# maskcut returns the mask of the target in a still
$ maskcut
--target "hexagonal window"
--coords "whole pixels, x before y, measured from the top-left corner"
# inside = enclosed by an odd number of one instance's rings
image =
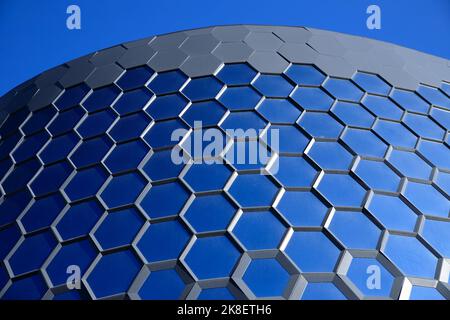
[[[188,133],[188,128],[181,120],[175,119],[177,120],[169,120],[165,121],[157,122],[152,126],[144,136],[144,140],[153,148],[161,148],[172,147],[176,145],[180,141],[182,137]],[[181,135],[177,135],[179,140],[173,139],[174,133],[179,131]]]
[[[412,182],[408,180],[404,193],[405,197],[418,209],[424,214],[445,217],[447,218],[450,208],[450,202],[436,189],[432,185]]]
[[[187,184],[196,192],[219,190],[223,189],[223,188],[231,175],[232,171],[224,164],[212,164],[203,163],[199,164],[194,164],[190,167],[188,171],[183,177]],[[204,177],[208,177],[208,179],[204,179]]]
[[[142,110],[147,104],[153,96],[152,92],[145,88],[141,88],[132,91],[126,92],[114,103],[113,107],[121,116],[136,112]]]
[[[449,98],[441,91],[439,89],[423,85],[419,85],[417,92],[426,99],[434,105],[440,106],[445,108],[450,109],[450,98]]]
[[[422,160],[418,155],[413,152],[399,150],[393,149],[388,158],[388,161],[401,172],[404,176],[411,178],[415,178],[420,179],[429,180],[432,171],[432,167]]]
[[[363,92],[357,87],[349,80],[336,78],[330,78],[324,83],[324,88],[328,90],[336,99],[343,100],[358,102],[361,98],[363,96]]]
[[[33,192],[35,196],[40,196],[54,192],[58,191],[64,181],[68,178],[71,173],[73,169],[71,165],[67,161],[63,161],[43,168],[33,180],[30,185],[30,188]]]
[[[21,129],[26,136],[34,134],[42,130],[49,122],[53,118],[57,111],[53,106],[49,106],[32,112],[31,115],[21,127]]]
[[[450,195],[450,173],[447,173],[443,171],[439,171],[435,181],[438,187],[444,191],[448,195]]]
[[[177,268],[170,268],[172,269],[167,269],[151,271],[147,278],[145,280],[138,292],[139,298],[146,300],[166,300],[164,299],[172,300],[181,299],[184,291],[186,287],[186,283],[180,275]]]
[[[339,174],[325,173],[321,179],[317,189],[323,196],[335,206],[340,207],[360,207],[367,191],[357,182],[350,176],[345,174]]]
[[[285,250],[286,254],[290,257],[302,272],[333,272],[341,251],[320,231],[299,231],[294,232]]]
[[[79,141],[79,137],[73,132],[68,134],[53,138],[50,141],[39,154],[39,157],[45,165],[66,159],[68,155],[73,149]]]
[[[190,194],[184,186],[177,181],[173,182],[153,185],[141,201],[140,205],[148,216],[152,219],[164,217],[174,216],[180,213]]]
[[[303,87],[298,87],[291,95],[292,99],[300,105],[304,109],[308,110],[327,111],[329,110],[334,100],[326,92],[319,88]]]
[[[241,86],[239,87],[231,87],[227,88],[220,96],[219,101],[227,108],[232,111],[247,110],[255,109],[262,96],[257,92],[250,86]]]
[[[187,110],[181,117],[193,128],[195,126],[196,122],[201,124],[202,127],[212,126],[217,125],[226,112],[226,110],[222,105],[215,101],[211,100],[212,101],[196,102],[191,104]]]
[[[139,67],[130,69],[125,72],[119,79],[116,83],[121,89],[125,91],[135,89],[144,86],[145,84],[155,72],[149,68],[145,66],[143,67]]]
[[[223,194],[215,194],[213,195],[197,196],[190,204],[183,216],[186,221],[193,227],[196,232],[206,232],[226,230],[236,212],[236,208]]]
[[[248,250],[276,249],[280,244],[283,237],[286,231],[286,227],[282,223],[271,211],[259,211],[253,212],[244,212],[239,218],[236,224],[233,228],[232,232],[244,247]]]
[[[433,107],[432,107],[430,112],[430,116],[438,123],[445,128],[450,128],[450,111],[445,110]]]
[[[404,123],[408,126],[416,133],[420,136],[424,138],[442,140],[445,134],[445,130],[442,128],[427,116],[420,115],[411,113],[407,113],[403,120]]]
[[[153,91],[155,94],[160,95],[172,93],[179,91],[179,90],[186,81],[189,78],[181,72],[177,70],[173,71],[163,72],[158,74],[156,77],[151,80],[151,82],[146,86]]]
[[[450,244],[448,240],[450,235],[450,222],[442,220],[436,220],[427,218],[424,222],[423,228],[421,233],[425,240],[429,243],[444,257],[449,258],[450,256]]]
[[[411,111],[423,113],[427,113],[430,105],[421,98],[414,92],[401,89],[395,88],[391,94],[391,98],[396,102],[403,108],[406,110]]]
[[[178,177],[184,166],[184,163],[176,164],[172,159],[172,153],[178,149],[168,149],[170,150],[165,150],[154,152],[148,160],[143,167],[144,171],[152,181],[168,179],[174,178]]]
[[[427,287],[415,285],[411,287],[411,294],[410,292],[409,300],[446,300],[445,298],[436,288],[432,287]]]
[[[348,170],[353,160],[353,156],[340,144],[337,142],[329,142],[315,141],[314,143],[308,152],[308,156],[316,162],[322,169],[327,170]]]
[[[127,292],[132,282],[141,268],[141,263],[133,253],[129,250],[125,250],[101,256],[96,265],[86,279],[86,281],[96,298],[100,298],[123,295]]]
[[[213,237],[197,238],[183,260],[199,280],[205,279],[229,277],[241,254],[232,242],[225,236],[211,236]],[[208,260],[208,264],[204,262]]]
[[[236,298],[228,287],[212,287],[210,288],[203,288],[197,298],[197,300],[235,300]]]
[[[358,127],[367,128],[371,128],[375,120],[374,116],[372,115],[365,109],[359,104],[349,102],[339,101],[332,107],[332,112],[343,122],[347,125]]]
[[[312,65],[297,65],[295,64],[290,66],[288,70],[284,73],[293,81],[299,85],[314,85],[318,86],[325,80],[326,76],[320,71]]]
[[[434,278],[435,273],[438,260],[416,237],[409,236],[390,234],[386,245],[382,252],[407,276],[429,278]]]
[[[190,234],[180,222],[176,220],[172,220],[170,221],[157,223],[149,225],[143,234],[136,243],[136,246],[144,257],[147,263],[154,262],[177,259],[178,258],[188,242],[190,238]]]
[[[188,100],[180,94],[171,94],[163,96],[159,96],[154,99],[146,109],[146,111],[155,121],[165,120],[178,117],[182,111],[188,104]]]
[[[373,95],[367,95],[363,100],[362,104],[368,108],[368,109],[378,117],[393,120],[400,120],[403,114],[403,112],[399,107],[386,97],[377,96]]]
[[[107,184],[105,189],[102,192],[100,196],[107,206],[111,208],[134,203],[141,192],[144,188],[147,182],[141,175],[135,172],[134,172],[112,177]]]
[[[238,170],[256,170],[264,168],[269,162],[271,158],[272,153],[268,146],[255,139],[241,140],[236,139],[231,146],[226,152],[224,157],[232,166]]]
[[[301,300],[346,300],[345,296],[336,286],[333,282],[308,282],[308,283],[301,297]]]
[[[204,77],[199,78],[191,79],[183,89],[182,92],[189,100],[194,101],[198,101],[202,100],[213,99],[219,92],[222,88],[222,83],[212,76]]]
[[[38,300],[42,299],[48,288],[43,278],[40,274],[36,274],[25,278],[21,278],[14,280],[2,296],[2,300]]]
[[[363,72],[358,72],[354,75],[353,79],[356,83],[366,91],[372,93],[383,95],[388,95],[391,88],[386,82],[377,75]]]
[[[267,258],[263,259],[254,259],[251,261],[242,277],[243,281],[255,296],[258,298],[283,297],[287,288],[291,277],[288,271],[274,258]]]
[[[32,197],[28,190],[24,190],[13,194],[3,197],[3,201],[0,205],[0,209],[5,213],[0,216],[0,224],[2,227],[11,223],[16,219],[25,208],[31,199]]]
[[[417,214],[398,197],[380,194],[374,194],[371,198],[370,203],[367,207],[371,214],[377,218],[387,229],[392,230],[408,231],[412,232],[415,227],[417,219]]]
[[[217,78],[223,82],[228,85],[243,85],[250,84],[253,79],[256,76],[257,72],[247,64],[243,63],[236,64],[227,64],[221,69],[217,75]]]
[[[253,82],[253,86],[266,97],[288,97],[293,90],[294,86],[281,75],[276,75],[262,74]]]
[[[48,227],[49,227],[64,207],[67,201],[58,193],[46,197],[33,200],[31,204],[26,210],[20,221],[27,233]]]
[[[326,113],[310,112],[304,112],[298,121],[298,124],[304,129],[312,136],[318,138],[338,138],[344,127],[334,119],[330,115]]]
[[[361,212],[347,211],[335,211],[328,227],[331,233],[342,242],[345,247],[353,249],[369,249],[376,250],[381,233],[380,229]]]
[[[109,175],[103,167],[99,166],[95,166],[89,168],[78,171],[76,173],[71,179],[67,185],[64,189],[64,193],[69,197],[70,201],[74,201],[79,200],[90,197],[94,197],[105,182]]]
[[[434,142],[425,140],[421,140],[421,141],[418,147],[418,151],[423,155],[431,162],[436,166],[442,169],[450,170],[450,150],[447,146],[442,143]]]
[[[33,159],[19,165],[15,165],[13,169],[7,176],[3,181],[2,186],[5,192],[9,194],[24,188],[30,180],[36,173],[41,167],[41,163],[37,159]],[[27,202],[22,202],[25,207]]]
[[[56,100],[55,105],[59,110],[65,110],[76,106],[80,104],[80,103],[86,95],[90,90],[90,89],[86,84],[82,83],[82,84],[71,87],[65,90],[61,96]]]
[[[94,236],[104,251],[105,250],[119,247],[121,246],[130,245],[142,226],[144,222],[138,211],[134,208],[127,208],[121,210],[107,213],[101,221],[94,233]]]
[[[60,112],[52,121],[48,126],[48,130],[52,136],[60,135],[68,132],[72,130],[77,124],[85,114],[85,111],[80,107],[76,107],[71,109],[64,112]]]
[[[45,131],[25,138],[11,154],[12,158],[17,162],[21,162],[27,160],[31,158],[50,140],[50,135]]]
[[[266,176],[258,174],[239,174],[235,179],[228,191],[233,198],[243,207],[250,207],[271,206],[275,197],[278,192],[278,187]]]
[[[279,202],[276,207],[278,210],[291,225],[295,227],[321,226],[328,211],[328,207],[315,196],[312,192],[306,191],[286,191]]]
[[[378,120],[374,127],[374,131],[382,137],[386,141],[390,144],[397,147],[414,148],[417,142],[417,137],[408,129],[401,123],[396,122],[387,120]]]
[[[105,109],[111,106],[121,92],[115,85],[112,85],[96,89],[92,92],[82,104],[85,109],[89,112],[93,112]]]
[[[113,144],[113,143],[109,137],[105,136],[100,137],[84,141],[77,148],[74,153],[70,156],[70,160],[74,163],[77,168],[79,168],[99,163],[102,159],[107,153]]]
[[[401,180],[399,176],[396,174],[383,162],[367,160],[360,160],[357,165],[355,172],[371,189],[381,190],[393,192],[396,192],[399,186]]]
[[[60,248],[45,269],[51,281],[53,286],[65,285],[67,280],[68,275],[67,270],[70,265],[77,265],[80,270],[80,276],[82,276],[95,258],[97,254],[97,250],[89,240],[83,240],[64,245]]]
[[[300,116],[301,112],[293,103],[286,99],[264,99],[257,109],[260,114],[272,123],[277,124],[291,124],[295,123],[299,116]]]
[[[383,158],[387,150],[387,145],[384,143],[376,136],[370,131],[361,129],[352,128],[348,128],[344,133],[342,140],[352,149],[358,154],[362,156],[372,157],[379,158]]]
[[[273,150],[282,153],[301,153],[304,151],[310,140],[310,139],[303,134],[296,126],[286,125],[271,125],[267,131],[263,134],[262,140],[266,142]],[[274,136],[279,138],[277,140],[273,140]]]
[[[130,142],[116,145],[113,150],[109,154],[104,162],[105,165],[113,174],[133,169],[139,166],[139,165],[148,152],[149,148],[145,143],[140,140],[136,140]]]
[[[92,200],[84,202],[78,203],[71,206],[65,212],[56,225],[56,229],[63,240],[67,240],[87,235],[98,221],[104,210],[95,200]]]
[[[317,175],[316,169],[311,166],[304,158],[300,157],[291,157],[283,156],[278,158],[278,163],[276,166],[272,166],[269,170],[283,186],[288,187],[311,187],[313,182]]]
[[[109,132],[109,134],[115,141],[119,143],[138,138],[147,127],[151,121],[148,115],[144,112],[141,112],[122,117],[117,121]]]
[[[241,138],[247,137],[248,138],[253,138],[257,137],[262,129],[264,129],[267,123],[254,111],[247,111],[245,112],[231,112],[226,118],[221,125],[222,129],[226,130],[227,134],[232,137]]]

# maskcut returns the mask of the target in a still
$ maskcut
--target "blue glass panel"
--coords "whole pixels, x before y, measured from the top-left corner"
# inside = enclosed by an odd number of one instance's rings
[[[448,195],[450,195],[450,173],[443,172],[439,172],[435,181],[439,188],[440,188]]]
[[[79,141],[79,137],[74,133],[68,133],[70,134],[63,135],[52,139],[39,154],[40,159],[42,160],[44,164],[48,164],[65,159],[66,159],[68,155],[73,149]]]
[[[36,270],[40,268],[57,243],[56,239],[51,231],[47,231],[42,233],[36,234],[25,239],[15,251],[13,255],[9,259],[9,263],[12,270],[15,275],[18,275]]]
[[[22,125],[21,129],[25,135],[30,135],[36,133],[41,130],[46,126],[56,113],[56,109],[53,107],[47,107],[33,112],[30,118],[26,121],[24,125]]]
[[[78,168],[94,164],[99,163],[109,150],[113,144],[111,140],[106,136],[102,136],[104,137],[100,137],[84,141],[83,143],[79,145],[75,152],[72,154],[70,158],[74,165]]]
[[[162,300],[166,299],[169,300],[180,299],[183,292],[185,288],[185,284],[175,269],[168,269],[164,270],[152,271],[148,277],[143,284],[138,293],[141,299],[156,300]]]
[[[353,160],[353,156],[341,145],[337,142],[326,142],[316,141],[312,146],[308,153],[309,156],[322,168],[328,170],[348,170]]]
[[[300,126],[306,130],[310,135],[314,137],[327,138],[337,138],[343,130],[343,126],[340,124],[328,114],[324,113],[304,112],[298,122]]]
[[[431,185],[412,182],[408,182],[404,193],[407,199],[417,208],[424,214],[447,217],[450,209],[450,202],[437,190]]]
[[[230,113],[224,121],[221,126],[225,130],[235,130],[233,135],[229,133],[230,136],[239,137],[256,137],[265,126],[266,126],[266,122],[256,113],[252,111],[247,112],[234,112]]]
[[[374,194],[368,207],[369,211],[388,229],[390,230],[413,231],[417,220],[417,216],[411,208],[408,207],[399,197],[380,194]]]
[[[205,100],[214,98],[222,88],[222,83],[213,77],[209,76],[210,77],[205,77],[193,79],[184,87],[182,91],[186,96],[189,100],[194,101]]]
[[[146,82],[150,79],[154,72],[150,68],[146,67],[139,67],[127,70],[120,78],[117,82],[118,86],[124,90],[131,90],[140,87],[144,86]]]
[[[418,286],[412,286],[411,293],[409,299],[412,300],[445,300],[445,299],[440,292],[438,292],[435,288]]]
[[[150,123],[151,122],[148,116],[143,112],[138,113],[123,117],[120,118],[118,122],[115,123],[113,127],[109,133],[113,139],[117,142],[122,142],[133,139],[138,138]]]
[[[59,97],[55,103],[56,107],[60,110],[64,110],[79,105],[82,100],[86,94],[90,91],[90,89],[85,83],[66,89],[63,94]]]
[[[445,134],[445,130],[439,126],[432,120],[429,117],[416,114],[408,113],[403,120],[406,124],[408,126],[417,134],[424,138],[428,138],[433,139],[442,140]]]
[[[65,285],[71,272],[67,272],[69,266],[74,265],[79,267],[81,277],[95,258],[97,254],[97,251],[93,245],[89,240],[83,240],[81,241],[75,242],[62,246],[52,260],[46,269],[46,271],[50,278],[54,286],[61,285]]]
[[[276,151],[284,153],[302,153],[308,144],[310,139],[304,135],[297,127],[289,125],[271,125],[268,131],[264,135],[264,139],[271,148]],[[272,142],[272,134],[276,133],[278,131],[278,146]],[[277,137],[277,135],[273,136]]]
[[[10,172],[2,184],[4,191],[8,194],[19,190],[25,187],[26,185],[39,169],[41,166],[40,162],[36,159],[33,159],[15,166],[12,172]]]
[[[52,300],[60,301],[64,301],[69,300],[67,301],[78,300],[88,300],[87,295],[84,294],[84,292],[81,292],[77,290],[72,290],[68,291],[59,293],[55,293],[55,294]]]
[[[193,164],[189,169],[183,179],[190,185],[195,192],[209,191],[222,189],[227,181],[231,175],[231,171],[226,165],[222,164],[211,164],[204,163],[200,164]],[[208,179],[204,179],[204,177],[208,177]]]
[[[366,192],[364,188],[349,175],[339,174],[330,174],[324,174],[317,189],[335,206],[348,207],[360,207]]]
[[[67,186],[65,187],[64,191],[71,201],[73,201],[95,196],[108,177],[108,173],[102,167],[98,166],[94,166],[83,170],[77,171],[75,175],[71,179]]]
[[[320,201],[313,193],[304,191],[286,191],[276,207],[281,214],[287,219],[290,224],[297,227],[304,226],[321,226],[328,210],[327,206]]]
[[[95,237],[104,250],[131,244],[143,224],[143,220],[138,211],[132,207],[125,209],[108,213],[107,215],[95,232]]]
[[[159,148],[175,146],[179,141],[177,140],[172,140],[172,134],[176,131],[184,129],[186,133],[188,128],[182,121],[177,119],[178,120],[169,120],[160,122],[156,122],[148,131],[144,136],[144,140],[153,148]]]
[[[94,200],[90,200],[92,201],[83,202],[73,205],[66,211],[61,219],[56,226],[56,228],[63,240],[67,240],[85,235],[89,233],[103,213],[103,208]]]
[[[312,231],[298,231],[293,234],[285,250],[286,254],[290,257],[302,272],[332,272],[339,257],[340,251],[322,232]]]
[[[387,191],[396,192],[400,183],[400,177],[391,170],[385,163],[381,162],[366,160],[360,160],[356,169],[355,172],[371,189],[382,190]]]
[[[226,197],[221,194],[201,196],[196,197],[187,210],[184,215],[184,217],[194,229],[198,232],[216,231],[221,230],[226,230],[227,227],[236,213],[236,209]]]
[[[139,174],[135,172],[113,177],[108,183],[106,187],[101,194],[101,197],[108,207],[111,208],[119,206],[133,203],[137,198],[145,186],[146,182],[144,178]]]
[[[436,220],[426,219],[421,233],[428,243],[429,242],[443,257],[450,258],[450,243],[448,240],[450,236],[450,222],[448,221]]]
[[[405,275],[410,276],[430,278],[434,278],[437,262],[437,258],[414,237],[390,234],[386,246],[383,251],[388,258],[396,264]]]
[[[5,228],[0,230],[0,241],[2,244],[0,247],[0,260],[3,260],[18,241],[21,235],[21,231],[20,230],[16,224],[11,224],[11,225]]]
[[[127,92],[126,92],[115,102],[113,108],[121,115],[125,115],[131,113],[136,112],[144,108],[144,107],[149,101],[153,96],[152,92],[145,88],[142,88]]]
[[[253,79],[256,75],[258,73],[247,64],[226,64],[220,71],[217,76],[221,81],[228,85],[242,85],[249,84]]]
[[[225,90],[220,96],[219,101],[227,108],[232,111],[239,110],[250,110],[255,109],[256,105],[260,101],[261,97],[252,87],[242,86],[244,87],[230,87]]]
[[[80,119],[84,116],[85,112],[81,107],[77,107],[67,111],[59,113],[52,121],[48,127],[48,131],[54,136],[66,133],[72,130],[76,126]]]
[[[377,116],[383,118],[394,120],[398,120],[402,117],[403,111],[396,105],[392,101],[385,97],[376,96],[372,95],[367,95],[364,99],[362,103],[373,113]]]
[[[279,245],[286,231],[286,227],[281,222],[271,211],[258,211],[256,212],[244,212],[240,217],[232,232],[248,251],[249,250],[276,249]]]
[[[0,226],[3,226],[13,222],[20,214],[27,205],[31,198],[31,193],[27,190],[23,190],[23,191],[4,197],[2,202],[0,204],[0,213],[1,211],[0,220]]]
[[[101,257],[91,274],[88,276],[87,281],[90,287],[97,298],[105,297],[118,294],[122,294],[126,292],[130,286],[133,280],[141,268],[141,264],[132,252],[128,250],[112,253]]]
[[[89,112],[93,112],[101,110],[107,108],[112,105],[114,101],[121,92],[116,86],[112,85],[108,86],[94,90],[83,103],[83,105]]]
[[[326,93],[322,89],[318,88],[302,87],[298,87],[291,96],[293,100],[299,104],[303,109],[312,110],[325,111],[329,110],[334,100]]]
[[[137,247],[148,262],[154,262],[175,259],[177,259],[187,244],[190,238],[190,235],[183,225],[175,219],[171,221],[163,222],[151,224],[139,240],[137,244]]]
[[[434,105],[443,107],[449,109],[450,109],[450,98],[447,97],[443,92],[436,88],[428,87],[429,86],[420,85],[417,91],[419,94]]]
[[[428,180],[431,174],[432,168],[417,155],[413,152],[398,150],[393,149],[389,156],[388,161],[400,171],[403,175],[407,177]]]
[[[15,280],[2,297],[2,299],[7,300],[38,300],[42,298],[47,290],[47,286],[44,280],[40,274],[36,274],[29,277]]]
[[[321,72],[313,66],[309,65],[291,65],[285,73],[289,78],[299,85],[319,85],[325,80],[326,76]]]
[[[291,83],[290,83],[283,77],[279,75],[270,75],[262,74],[253,82],[253,86],[266,97],[286,97],[290,94],[294,87]]]
[[[267,206],[271,205],[278,191],[277,186],[265,176],[257,174],[242,174],[237,176],[229,190],[229,192],[238,202],[241,206],[246,207]]]
[[[33,181],[30,186],[31,189],[36,196],[40,196],[46,194],[57,191],[63,183],[69,176],[73,169],[71,165],[67,162],[60,162],[44,168],[37,176]]]
[[[0,135],[3,136],[7,136],[16,131],[29,114],[27,108],[22,108],[17,111],[11,113],[0,127]]]
[[[47,132],[44,131],[32,136],[30,136],[25,138],[17,148],[12,152],[12,156],[16,163],[24,161],[29,159],[35,156],[36,154],[44,145],[50,138]]]
[[[162,150],[154,153],[146,163],[143,168],[145,172],[153,181],[165,179],[173,178],[177,177],[183,168],[185,164],[175,164],[171,157],[172,150]]]
[[[31,232],[50,226],[57,216],[61,211],[64,207],[66,203],[65,199],[59,194],[54,194],[44,198],[36,199],[33,203],[27,210],[25,214],[21,219],[21,222],[27,232]]]
[[[444,169],[450,170],[450,149],[445,144],[430,141],[422,140],[419,145],[418,149],[420,153],[426,157],[429,161],[439,168]]]
[[[2,136],[2,141],[0,141],[0,158],[2,158],[9,157],[9,153],[14,149],[22,137],[22,134],[18,133],[15,133],[14,135],[7,137],[3,138]]]
[[[117,173],[119,172],[136,168],[146,155],[150,148],[143,142],[138,140],[126,143],[117,145],[116,146],[107,157],[104,162],[107,168],[113,173]]]
[[[151,188],[142,200],[140,204],[146,213],[151,218],[157,218],[177,215],[189,197],[190,194],[185,187],[177,181],[163,184],[153,185]]]
[[[414,148],[417,142],[417,137],[408,129],[404,125],[400,123],[386,120],[378,120],[374,127],[374,131],[382,137],[386,141],[390,144],[397,147]]]
[[[275,177],[280,181],[283,186],[288,187],[310,187],[315,179],[317,172],[304,158],[298,157],[287,157],[283,156],[278,159],[278,168],[272,167],[270,170]]]
[[[232,242],[225,236],[210,236],[212,237],[198,238],[195,242],[185,258],[185,262],[194,273],[198,279],[204,279],[228,277],[230,276],[241,254]],[[204,263],[204,261],[208,261],[208,263]]]
[[[264,99],[258,108],[258,112],[262,115],[268,120],[272,123],[284,123],[293,124],[297,120],[301,113],[301,111],[292,103],[288,100],[284,99]]]
[[[448,130],[450,130],[450,111],[445,110],[433,107],[430,113],[431,117],[445,128]]]
[[[243,276],[243,280],[256,297],[260,298],[265,297],[273,297],[282,296],[287,287],[290,277],[289,273],[283,268],[277,260],[273,259],[254,259],[249,265]]]
[[[303,300],[346,300],[346,298],[333,283],[313,283],[309,282],[301,298]]]
[[[203,127],[208,126],[217,125],[221,118],[222,118],[226,111],[224,107],[218,103],[214,101],[207,101],[201,102],[193,103],[183,115],[182,118],[192,127],[194,127],[194,122],[201,122]]]
[[[110,127],[115,120],[116,120],[117,116],[112,110],[108,109],[103,111],[92,114],[83,121],[80,126],[77,127],[77,132],[85,139],[91,138],[100,135],[104,134]]]
[[[361,72],[357,72],[354,76],[353,79],[356,83],[366,91],[372,93],[383,95],[387,95],[391,88],[387,83],[378,76],[374,74],[365,73]]]
[[[353,84],[350,80],[334,78],[330,78],[325,82],[324,87],[336,98],[341,100],[345,100],[357,102],[360,100],[363,95],[363,92]]]
[[[369,220],[365,215],[360,212],[346,211],[336,211],[328,228],[344,245],[345,247],[353,249],[376,249],[381,233],[380,229]]]
[[[170,71],[164,72],[158,74],[147,86],[150,89],[156,94],[159,95],[171,93],[178,91],[187,79],[186,75],[179,71]]]
[[[373,258],[353,258],[348,271],[346,275],[357,287],[365,296],[372,297],[379,297],[388,298],[392,289],[394,278],[379,261]],[[379,282],[372,280],[376,276]]]
[[[362,156],[374,157],[378,158],[382,158],[387,150],[387,145],[385,144],[376,136],[370,131],[361,129],[349,128],[345,131],[342,139],[347,145],[357,153]]]
[[[235,140],[232,145],[225,154],[225,158],[232,164],[232,166],[238,170],[250,170],[261,169],[265,167],[268,163],[272,154],[270,149],[264,144],[257,140],[252,139],[248,140]]]
[[[153,119],[158,120],[166,120],[172,118],[178,117],[181,112],[186,106],[188,102],[182,95],[178,94],[172,94],[163,96],[155,98],[147,108],[146,111]]]
[[[234,300],[235,298],[232,294],[228,288],[206,288],[201,290],[201,292],[197,298],[199,300]]]
[[[427,113],[430,106],[414,92],[395,88],[391,95],[392,99],[396,102],[403,108],[407,110],[412,111],[423,113]]]

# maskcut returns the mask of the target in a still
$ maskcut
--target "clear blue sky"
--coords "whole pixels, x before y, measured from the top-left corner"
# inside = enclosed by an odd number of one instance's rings
[[[307,26],[369,37],[394,43],[450,59],[450,0],[226,0],[220,1],[206,0],[13,0],[0,0],[0,95],[33,76],[52,67],[93,51],[124,42],[152,35],[206,26],[228,24],[265,24]],[[380,5],[382,12],[382,30],[370,30],[366,28],[366,8],[371,4]],[[71,4],[77,4],[81,7],[82,30],[71,30],[66,29],[66,7]]]

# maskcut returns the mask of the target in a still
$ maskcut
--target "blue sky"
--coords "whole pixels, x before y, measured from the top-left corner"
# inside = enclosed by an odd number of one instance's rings
[[[124,42],[152,35],[206,26],[229,24],[268,24],[302,26],[307,26],[369,37],[394,43],[450,59],[450,44],[448,32],[450,31],[450,0],[234,0],[217,1],[209,0],[64,0],[0,0],[0,37],[1,41],[0,56],[0,95],[26,80],[45,70],[90,52]],[[366,8],[371,4],[379,5],[381,9],[382,30],[369,30],[366,26]],[[72,3],[81,7],[81,30],[67,30],[66,25],[66,7]]]

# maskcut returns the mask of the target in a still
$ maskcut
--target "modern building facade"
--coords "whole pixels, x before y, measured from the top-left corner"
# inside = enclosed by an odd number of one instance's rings
[[[237,25],[192,30],[143,39],[95,52],[45,72],[10,91],[0,99],[0,299],[281,299],[449,299],[450,249],[450,61],[383,42],[309,28],[269,26]]]

